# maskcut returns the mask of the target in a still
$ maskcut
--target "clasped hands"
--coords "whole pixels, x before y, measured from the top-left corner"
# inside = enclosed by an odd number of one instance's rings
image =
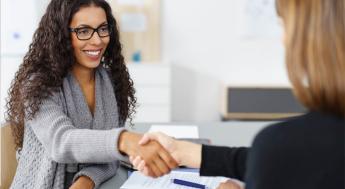
[[[194,168],[200,168],[201,164],[201,152],[202,146],[188,141],[177,140],[164,134],[160,132],[145,133],[140,139],[139,137],[138,143],[141,149],[136,155],[129,154],[129,158],[134,167],[135,168],[146,176],[157,177],[161,176],[170,172],[170,170],[175,168],[178,166],[184,166]],[[232,180],[228,180],[225,182],[220,184],[216,189],[241,189],[241,186],[236,182]]]
[[[118,146],[119,151],[129,156],[131,161],[132,157],[138,157],[145,162],[146,171],[146,175],[156,178],[164,175],[169,173],[174,168],[178,167],[178,163],[172,156],[159,142],[155,140],[149,140],[144,142],[146,143],[139,144],[144,135],[136,133],[125,131],[120,135]]]

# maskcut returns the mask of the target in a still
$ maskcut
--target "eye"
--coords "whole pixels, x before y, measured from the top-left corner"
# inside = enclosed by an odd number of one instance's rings
[[[77,30],[77,34],[80,35],[87,35],[91,33],[91,29],[89,28],[78,28]]]
[[[104,25],[99,28],[99,32],[103,32],[102,33],[110,31],[109,30],[109,29],[108,25]]]

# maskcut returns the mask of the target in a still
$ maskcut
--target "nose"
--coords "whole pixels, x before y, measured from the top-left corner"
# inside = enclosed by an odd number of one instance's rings
[[[102,39],[100,37],[97,32],[95,32],[89,41],[92,45],[100,45],[102,43]]]

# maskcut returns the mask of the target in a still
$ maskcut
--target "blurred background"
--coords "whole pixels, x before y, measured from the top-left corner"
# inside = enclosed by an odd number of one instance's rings
[[[276,94],[274,89],[289,89],[290,85],[288,81],[284,63],[284,54],[282,40],[282,29],[275,11],[274,0],[108,0],[119,25],[125,58],[136,87],[139,107],[134,122],[162,122],[197,121],[210,122],[232,119],[228,115],[233,110],[245,114],[252,107],[258,107],[255,113],[249,111],[250,115],[257,113],[292,113],[300,110],[289,107],[281,109],[265,109],[270,103],[270,99],[276,99],[279,104],[280,98],[268,96]],[[1,99],[0,104],[1,108],[0,123],[4,122],[5,101],[11,81],[27,50],[35,30],[49,2],[48,0],[1,0],[1,49],[0,82],[1,88],[0,95]],[[242,89],[249,88],[253,92],[239,93],[239,99],[229,100],[232,89]],[[247,104],[259,102],[260,91],[255,89],[271,89],[264,92],[266,99],[260,104]],[[287,96],[284,106],[291,104]],[[235,119],[246,119],[246,116],[240,116]],[[235,109],[228,108],[236,103]]]

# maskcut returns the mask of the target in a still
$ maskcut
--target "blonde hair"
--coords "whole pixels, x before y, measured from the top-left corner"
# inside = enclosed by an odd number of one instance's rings
[[[311,110],[335,114],[345,118],[345,0],[277,0],[276,3],[278,13],[283,20],[285,29],[286,51],[286,62],[289,78],[294,88],[294,92],[298,99],[307,107]]]

